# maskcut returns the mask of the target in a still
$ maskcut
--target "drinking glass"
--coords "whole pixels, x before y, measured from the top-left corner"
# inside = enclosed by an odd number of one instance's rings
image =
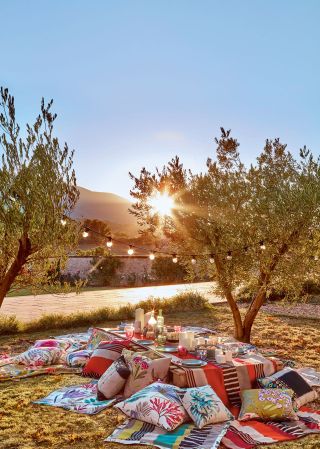
[[[133,338],[134,334],[134,326],[131,324],[130,324],[125,327],[126,338],[131,339]]]

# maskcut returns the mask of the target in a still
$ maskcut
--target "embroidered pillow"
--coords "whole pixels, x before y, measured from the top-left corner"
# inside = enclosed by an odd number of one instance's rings
[[[73,367],[82,367],[86,365],[91,356],[93,351],[91,350],[78,350],[67,354],[66,358],[66,362],[68,366]]]
[[[234,419],[234,417],[214,391],[210,385],[199,387],[186,389],[184,394],[182,394],[181,399],[182,404],[195,424],[200,429],[206,425],[220,423],[225,421]]]
[[[152,359],[139,353],[133,353],[131,357],[125,359],[130,370],[130,375],[126,382],[124,390],[124,397],[127,398],[147,386],[158,380],[165,381],[167,380],[171,359],[165,357],[156,359]]]
[[[130,374],[130,370],[125,361],[124,357],[122,356],[115,361],[114,361],[112,365],[106,370],[100,378],[98,382],[97,395],[97,399],[100,400],[111,399],[121,391],[125,385],[126,381]]]
[[[179,398],[179,388],[172,385],[156,382],[141,390],[129,398],[115,405],[114,406],[131,418],[140,420],[157,426],[168,431],[172,431],[185,422],[188,421],[189,418]]]
[[[309,385],[304,379],[298,372],[290,368],[286,368],[268,377],[264,378],[258,379],[258,384],[263,388],[278,388],[289,389],[293,390],[294,394],[293,398],[295,402],[296,407],[299,408],[304,405],[317,399],[318,395],[316,391],[312,389]]]
[[[88,341],[86,349],[91,350],[93,350],[97,348],[100,342],[104,341],[104,342],[108,341],[112,341],[113,339],[109,333],[101,329],[97,328],[93,328],[92,330],[91,328],[91,334]]]
[[[293,409],[292,399],[294,394],[292,390],[284,389],[253,389],[251,390],[243,390],[241,394],[242,401],[242,405],[238,419],[240,421],[244,421],[254,419],[278,421],[289,420],[299,420]]]
[[[71,345],[71,343],[70,342],[66,340],[52,339],[46,339],[42,340],[36,340],[33,346],[33,348],[51,347],[54,348],[60,348],[64,350],[67,350]]]
[[[41,348],[32,348],[12,358],[14,363],[22,364],[28,366],[45,366],[57,364],[61,362],[61,360],[65,354],[65,352],[58,348],[45,347]]]
[[[82,372],[83,375],[91,377],[100,378],[103,373],[112,365],[112,363],[120,357],[123,349],[130,346],[131,343],[130,340],[116,340],[109,342],[100,342],[97,348],[94,350],[92,355],[85,366]]]

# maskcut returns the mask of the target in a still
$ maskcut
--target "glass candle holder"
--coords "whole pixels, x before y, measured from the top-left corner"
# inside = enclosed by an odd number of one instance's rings
[[[131,339],[133,338],[134,334],[134,326],[131,324],[130,324],[126,326],[125,329],[126,338]]]

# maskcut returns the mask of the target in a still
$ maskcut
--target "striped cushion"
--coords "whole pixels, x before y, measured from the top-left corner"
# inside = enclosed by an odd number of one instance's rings
[[[105,371],[112,365],[112,363],[120,357],[123,349],[130,347],[130,340],[114,340],[110,342],[106,341],[100,342],[97,348],[93,352],[91,357],[83,369],[82,374],[89,377],[100,378]]]

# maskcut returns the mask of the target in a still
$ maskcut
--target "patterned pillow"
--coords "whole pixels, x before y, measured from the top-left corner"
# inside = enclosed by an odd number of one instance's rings
[[[299,408],[304,405],[317,399],[318,395],[316,391],[312,389],[309,385],[298,372],[290,368],[286,368],[268,377],[264,378],[258,379],[258,384],[263,388],[280,388],[289,389],[293,390],[294,394],[293,398],[295,402],[296,407]]]
[[[243,390],[241,394],[242,400],[242,405],[238,419],[240,421],[244,421],[254,419],[279,421],[280,420],[299,420],[293,409],[292,399],[294,394],[292,390],[286,389],[254,389],[252,390]]]
[[[44,366],[57,364],[61,362],[61,358],[65,355],[65,352],[58,348],[45,347],[41,348],[32,348],[14,357],[13,360],[15,363],[22,364],[28,366]]]
[[[110,342],[108,341],[104,342],[100,342],[97,348],[93,352],[91,357],[85,366],[82,372],[83,375],[91,377],[100,378],[103,373],[112,365],[112,363],[120,357],[123,349],[129,347],[131,343],[130,340],[115,340]]]
[[[189,418],[179,399],[179,388],[172,385],[156,382],[143,389],[136,393],[131,397],[115,405],[115,407],[119,409],[129,417],[131,418],[140,420],[157,426],[169,431],[173,430],[188,420]]]
[[[33,348],[51,347],[54,348],[60,348],[64,350],[67,350],[71,345],[71,343],[70,342],[66,340],[52,339],[46,339],[42,340],[36,340],[33,346]]]
[[[114,361],[112,365],[106,370],[98,381],[97,398],[99,400],[111,399],[122,390],[130,374],[130,370],[125,361],[124,357],[122,356],[115,361]]]
[[[66,358],[66,362],[68,366],[73,367],[83,367],[87,363],[91,356],[93,351],[91,350],[78,350],[67,354]]]
[[[100,342],[105,341],[109,341],[113,339],[108,332],[98,328],[95,328],[91,329],[91,334],[88,341],[86,349],[91,350],[93,350],[97,348]]]
[[[144,355],[141,353],[133,353],[129,358],[125,351],[124,356],[127,364],[130,370],[130,374],[125,385],[124,392],[124,397],[127,398],[147,386],[158,380],[165,381],[167,380],[171,359],[163,357],[164,358],[153,359]]]
[[[181,399],[182,404],[197,427],[201,429],[203,427],[208,424],[220,423],[225,421],[234,419],[234,417],[214,391],[210,385],[199,387],[186,389],[184,393],[182,394]]]

